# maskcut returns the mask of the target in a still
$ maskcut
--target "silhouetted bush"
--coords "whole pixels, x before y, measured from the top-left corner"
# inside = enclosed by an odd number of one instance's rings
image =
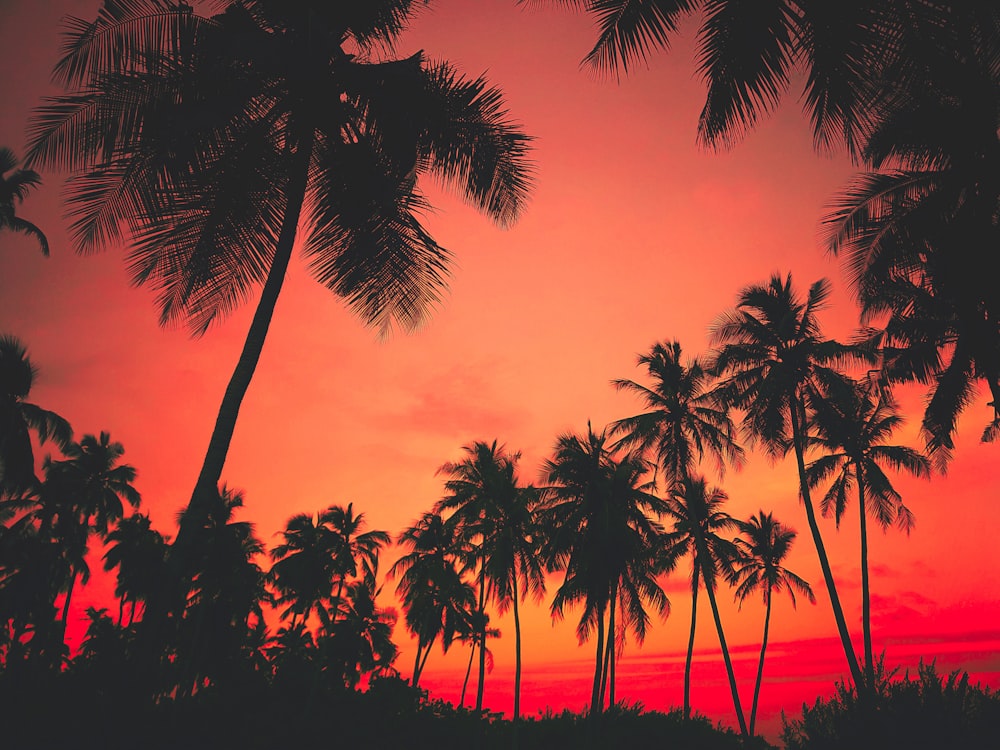
[[[818,699],[812,707],[804,705],[801,719],[786,720],[781,739],[789,750],[831,750],[845,748],[857,750],[896,748],[961,748],[965,750],[994,750],[1000,746],[1000,694],[978,685],[969,685],[968,674],[955,672],[944,678],[939,677],[934,666],[921,663],[915,680],[907,675],[900,681],[881,680],[873,707],[860,699],[854,687],[838,683],[836,695],[828,700]]]

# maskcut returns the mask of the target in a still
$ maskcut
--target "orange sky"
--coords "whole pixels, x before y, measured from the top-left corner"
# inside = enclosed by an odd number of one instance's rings
[[[816,156],[795,97],[732,152],[715,154],[696,147],[695,130],[704,89],[695,71],[692,25],[672,49],[621,83],[599,78],[578,66],[594,35],[588,19],[564,11],[520,8],[511,0],[444,0],[422,14],[399,50],[449,59],[470,76],[482,73],[505,91],[511,113],[536,140],[537,187],[527,215],[506,233],[452,197],[430,190],[437,213],[426,222],[437,240],[457,255],[450,294],[421,332],[380,342],[334,296],[309,278],[302,263],[293,262],[255,378],[242,409],[223,479],[246,492],[245,515],[268,545],[290,515],[353,501],[374,526],[396,534],[441,497],[442,485],[434,470],[472,440],[498,440],[523,453],[522,478],[533,481],[557,434],[631,415],[640,405],[609,387],[611,378],[640,378],[634,358],[657,340],[677,338],[690,355],[707,350],[707,327],[745,285],[790,270],[801,289],[823,275],[834,280],[833,306],[824,317],[828,335],[848,336],[857,317],[836,262],[820,248],[818,225],[824,204],[852,171],[845,159]],[[105,429],[124,444],[155,526],[168,531],[191,492],[217,409],[249,324],[249,305],[198,340],[158,327],[151,293],[129,287],[120,249],[85,258],[73,255],[61,216],[58,175],[46,174],[45,184],[20,210],[49,234],[53,257],[44,260],[27,238],[0,234],[0,331],[21,337],[42,372],[31,400],[66,416],[80,435]],[[872,535],[875,644],[891,665],[915,666],[920,656],[1000,685],[1000,578],[993,564],[1000,509],[996,449],[976,442],[989,414],[982,397],[960,424],[958,451],[948,475],[925,482],[900,478],[897,485],[918,521],[909,539],[894,531]],[[744,518],[763,507],[801,532],[789,566],[815,585],[820,604],[776,602],[767,674],[786,683],[764,685],[762,723],[773,732],[779,708],[794,712],[847,672],[797,494],[792,466],[754,455],[746,469],[723,480],[733,514]],[[1,143],[23,154],[28,111],[47,90],[63,12],[93,16],[97,0],[0,3]],[[589,692],[590,646],[577,647],[573,618],[552,625],[545,602],[525,615],[525,708],[582,708]],[[677,704],[690,609],[682,573],[668,583],[674,613],[638,649],[630,643],[620,673],[619,695],[657,709]],[[699,628],[694,707],[732,722],[713,626],[705,610]],[[860,639],[856,521],[850,515],[837,533],[831,520],[823,527],[850,623]],[[740,613],[723,594],[723,615],[747,706],[750,702],[762,607],[748,601]],[[510,709],[513,639],[509,616],[497,621],[505,637],[493,644],[497,669],[487,682],[487,706]],[[458,651],[429,658],[425,684],[443,697],[455,697],[466,657]],[[897,440],[915,445],[921,392],[900,393],[911,420]],[[112,584],[97,581],[74,600],[74,609],[105,601]],[[410,669],[413,646],[400,625],[401,670]]]

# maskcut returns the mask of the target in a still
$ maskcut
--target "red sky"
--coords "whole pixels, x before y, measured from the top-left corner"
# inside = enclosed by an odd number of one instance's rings
[[[816,156],[794,89],[785,106],[730,153],[709,153],[694,142],[704,88],[695,69],[691,23],[672,48],[618,84],[579,67],[594,35],[588,18],[553,9],[522,9],[511,0],[442,0],[420,16],[398,51],[449,59],[470,76],[482,74],[504,90],[511,113],[534,138],[537,186],[526,216],[511,230],[501,231],[458,200],[433,188],[432,234],[457,256],[450,293],[422,331],[381,342],[295,262],[291,267],[257,373],[243,406],[223,478],[247,494],[246,518],[268,545],[290,515],[354,501],[374,527],[397,533],[440,499],[443,484],[434,471],[472,441],[497,439],[522,453],[522,478],[533,482],[558,433],[633,415],[641,405],[610,387],[611,378],[642,378],[634,359],[658,340],[678,339],[690,355],[708,350],[707,328],[746,284],[763,281],[774,271],[790,272],[801,289],[823,275],[834,281],[833,303],[823,319],[830,336],[849,336],[857,316],[837,264],[821,250],[819,224],[824,206],[852,171],[847,159]],[[190,495],[222,393],[243,342],[253,308],[247,306],[199,339],[158,327],[151,292],[129,287],[120,248],[89,258],[74,255],[62,217],[58,174],[45,174],[45,185],[21,207],[21,215],[45,228],[53,255],[45,260],[27,238],[0,234],[0,330],[24,340],[41,374],[31,400],[68,417],[79,435],[106,430],[123,443],[154,525],[172,532],[175,514]],[[995,448],[977,443],[989,411],[981,397],[960,424],[958,451],[948,474],[928,482],[899,477],[897,485],[918,521],[909,539],[896,531],[872,536],[875,645],[891,666],[914,667],[922,656],[1000,686],[1000,576],[993,565],[1000,495]],[[773,733],[778,715],[831,690],[846,669],[789,465],[753,455],[746,469],[723,478],[733,516],[746,517],[763,507],[801,532],[788,566],[813,583],[819,604],[776,602],[762,698],[762,726]],[[93,16],[97,0],[0,3],[1,143],[23,154],[29,110],[47,90],[63,13]],[[525,614],[525,709],[580,709],[588,698],[590,646],[577,647],[574,617],[552,624],[547,601]],[[620,672],[618,695],[656,709],[679,705],[690,605],[683,572],[667,583],[674,611],[639,648],[629,643]],[[734,724],[711,618],[705,612],[698,629],[693,705],[713,717]],[[857,524],[850,515],[837,532],[831,520],[823,526],[851,627],[861,638]],[[723,622],[735,651],[743,701],[749,705],[763,607],[749,600],[740,612],[723,594]],[[495,620],[505,635],[493,644],[497,668],[487,681],[486,704],[509,711],[514,663],[510,616]],[[455,698],[467,655],[431,655],[424,681],[437,696]],[[896,439],[915,446],[922,392],[901,392],[910,421]],[[106,602],[111,583],[96,581],[74,601],[75,609]],[[400,624],[396,633],[403,673],[409,671],[413,645]]]

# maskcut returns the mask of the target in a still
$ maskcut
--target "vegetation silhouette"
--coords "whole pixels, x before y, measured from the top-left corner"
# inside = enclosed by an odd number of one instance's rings
[[[30,192],[41,184],[41,177],[35,170],[18,168],[18,160],[11,149],[3,146],[0,150],[0,228],[29,235],[37,241],[44,256],[49,257],[49,246],[47,238],[40,228],[31,222],[17,215],[15,205],[22,203]]]

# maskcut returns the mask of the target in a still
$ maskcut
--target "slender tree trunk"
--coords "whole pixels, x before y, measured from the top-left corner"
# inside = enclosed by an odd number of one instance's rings
[[[62,611],[62,634],[64,639],[67,631],[68,617],[72,596],[77,578],[77,574],[75,570],[72,570],[68,588],[64,601]]]
[[[603,611],[598,611],[598,637],[596,653],[595,672],[592,691],[591,712],[591,716],[596,718],[601,713],[602,709],[600,698],[600,693],[603,675],[604,642],[605,638],[604,623],[604,615]]]
[[[273,259],[242,351],[223,397],[209,444],[188,508],[192,510],[202,505],[216,492],[232,438],[240,407],[256,368],[291,257],[308,181],[308,169],[313,147],[313,132],[307,128],[300,139],[291,164],[289,178],[286,189],[287,203]],[[182,519],[174,546],[181,548],[190,533]]]
[[[471,674],[472,665],[476,650],[476,643],[473,641],[468,664],[460,698],[460,707],[464,707],[464,702],[468,684]]]
[[[600,699],[603,711],[605,706],[609,708],[614,705],[614,688],[613,684],[614,652],[616,645],[617,632],[616,625],[616,606],[617,592],[615,588],[609,602],[609,613],[601,692]],[[605,700],[607,694],[608,700]]]
[[[866,495],[866,489],[864,475],[860,463],[855,462],[858,484],[860,523],[862,594],[862,617],[864,648],[864,667],[866,680],[869,688],[875,690],[874,666],[871,627],[871,608],[868,551],[867,518],[865,503]]]
[[[762,641],[752,706],[749,732],[752,737],[755,732],[755,725],[758,706],[758,701],[762,680],[766,647],[768,642],[769,622],[771,611],[771,590],[769,587],[766,592],[766,610]]]
[[[695,643],[696,621],[697,602],[698,598],[699,574],[697,561],[695,561],[694,568],[692,575],[692,604],[691,625],[685,665],[684,682],[684,716],[685,720],[690,719],[690,711],[691,707],[690,698],[691,675],[694,643]]]
[[[804,460],[804,434],[799,412],[802,408],[799,398],[795,395],[790,406],[790,413],[793,436],[793,444],[799,476],[800,491],[808,522],[823,574],[841,641],[852,677],[856,685],[861,689],[864,684],[863,676],[859,667],[848,629],[828,558],[817,521],[807,481]]]
[[[513,600],[513,614],[515,630],[515,676],[513,718],[515,725],[515,733],[516,731],[516,724],[519,719],[520,713],[520,698],[522,663],[521,652],[521,632],[519,614],[516,570],[512,569],[511,577]]]
[[[744,714],[741,705],[737,686],[730,656],[724,634],[714,590],[714,583],[710,583],[706,576],[706,590],[710,603],[718,634],[730,685],[733,701],[741,731],[745,737],[749,734]]]
[[[417,687],[419,681],[420,671],[420,665],[422,645],[422,639],[418,637],[418,641],[414,666],[411,681],[411,686],[415,688]]]
[[[436,639],[436,637],[430,640],[426,647],[424,651],[423,657],[420,663],[419,674],[422,675],[426,665],[426,661],[427,661],[431,652],[433,644]]]
[[[487,620],[485,610],[485,593],[486,585],[485,562],[485,539],[484,542],[484,550],[480,563],[480,585],[479,608],[481,619],[479,669],[476,704],[476,712],[482,711],[483,702],[486,667],[486,640]]]
[[[617,630],[611,641],[614,647],[610,656],[610,666],[608,678],[609,690],[609,699],[608,704],[609,708],[616,706],[616,664],[618,653],[617,643],[615,641],[617,637]]]

